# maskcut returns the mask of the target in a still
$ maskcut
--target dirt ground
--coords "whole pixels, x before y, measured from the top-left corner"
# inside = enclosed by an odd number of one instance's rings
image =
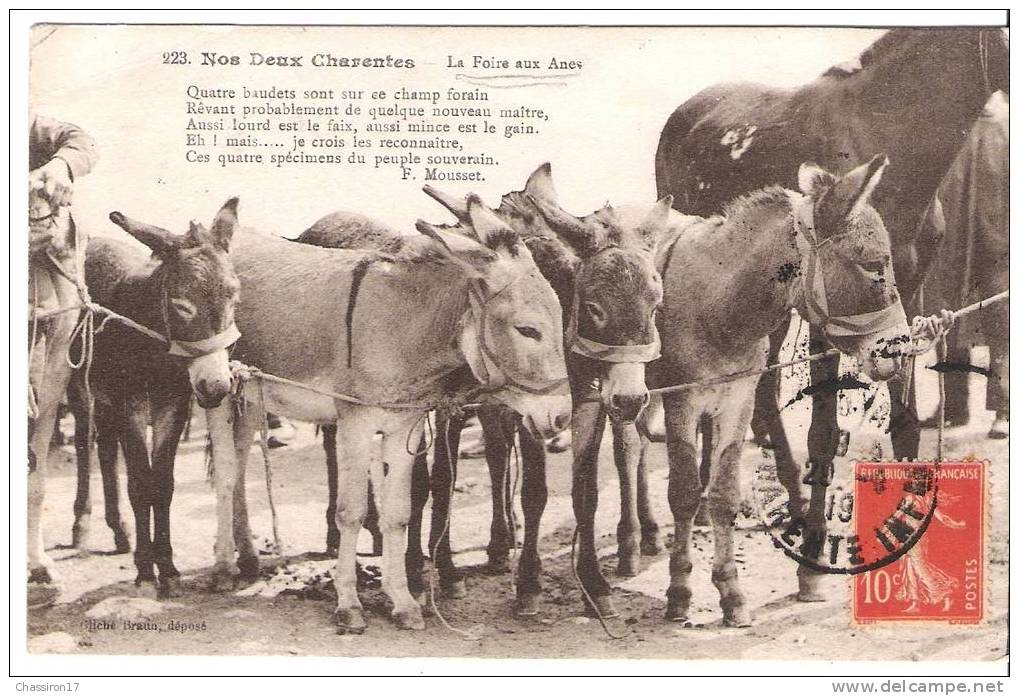
[[[621,617],[608,623],[619,639],[610,638],[582,609],[579,589],[572,576],[569,549],[574,520],[569,498],[570,454],[551,455],[549,469],[549,501],[542,528],[544,598],[539,617],[521,619],[512,614],[514,592],[511,575],[487,575],[484,554],[491,512],[489,477],[481,459],[462,461],[451,534],[458,565],[467,570],[468,598],[438,601],[443,617],[457,632],[446,629],[435,615],[427,617],[425,631],[400,631],[387,618],[387,601],[377,588],[361,592],[370,620],[364,636],[338,636],[331,620],[332,590],[323,582],[310,589],[301,579],[324,573],[331,563],[320,555],[325,539],[325,475],[323,454],[310,427],[299,425],[289,446],[273,451],[274,494],[288,566],[277,569],[281,561],[265,555],[260,581],[235,593],[214,594],[205,589],[213,556],[214,494],[204,479],[202,417],[178,457],[172,520],[176,563],[184,575],[186,594],[142,611],[150,620],[130,626],[119,620],[107,629],[85,615],[103,599],[134,596],[134,569],[130,555],[111,555],[112,537],[102,520],[101,487],[94,474],[93,554],[82,559],[70,548],[74,479],[70,446],[55,452],[44,517],[46,541],[60,574],[61,593],[55,605],[29,611],[30,649],[89,654],[256,654],[358,656],[596,657],[626,658],[883,660],[1004,659],[1007,647],[1008,443],[985,438],[991,415],[977,408],[971,425],[946,431],[947,457],[975,456],[990,461],[986,539],[987,579],[985,621],[979,626],[932,623],[858,626],[851,621],[850,580],[833,576],[827,579],[828,602],[803,604],[794,600],[796,563],[779,553],[752,513],[739,517],[737,538],[741,580],[755,619],[752,628],[724,628],[710,576],[710,530],[698,529],[695,535],[694,610],[689,627],[664,621],[665,589],[668,583],[668,554],[644,558],[637,578],[615,576],[615,533],[620,500],[609,446],[604,446],[600,464],[600,506],[597,519],[599,550]],[[890,455],[890,445],[876,418],[853,424],[849,453],[839,461],[840,472],[849,469],[851,460]],[[269,548],[271,526],[261,462],[253,455],[247,483],[254,531],[262,548]],[[667,462],[663,445],[652,445],[652,501],[667,542],[671,526],[665,496]],[[810,408],[801,403],[787,408],[787,419],[799,462],[805,458],[805,431]],[[770,454],[747,442],[742,461],[745,496],[755,470]],[[925,431],[920,453],[934,453],[935,430]],[[380,559],[362,556],[361,564],[378,566]],[[364,533],[361,540],[365,552],[371,549]],[[974,391],[983,394],[983,383],[974,383]],[[125,495],[122,509],[130,519]]]

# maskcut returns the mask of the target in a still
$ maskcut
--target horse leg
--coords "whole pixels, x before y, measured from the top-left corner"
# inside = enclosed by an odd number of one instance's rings
[[[72,528],[72,544],[81,556],[90,555],[90,527],[92,504],[90,483],[92,464],[92,434],[90,427],[90,411],[94,407],[87,402],[82,376],[75,374],[69,383],[67,392],[69,405],[74,416],[75,424],[75,446],[77,477],[76,495],[73,508],[75,518]]]
[[[388,469],[382,481],[382,462],[378,462],[378,449],[372,451],[374,460],[368,467],[376,482],[375,489],[378,493],[381,489],[380,524],[383,535],[383,589],[393,603],[392,619],[398,628],[420,630],[425,628],[422,609],[409,592],[405,570],[405,561],[407,549],[407,530],[410,514],[410,490],[414,456],[407,452],[405,433],[414,426],[419,414],[413,413],[401,415],[401,427],[389,429],[383,439],[381,456]]]
[[[466,597],[466,586],[463,576],[453,563],[451,547],[451,521],[452,503],[451,496],[457,475],[458,455],[461,433],[466,418],[461,415],[446,415],[436,419],[435,459],[431,479],[431,490],[433,503],[429,544],[430,553],[438,573],[442,595],[448,598],[458,599]]]
[[[839,433],[837,422],[837,406],[838,392],[826,389],[818,389],[812,396],[812,415],[808,433],[808,445],[810,500],[806,518],[802,547],[809,556],[809,549],[817,549],[819,554],[826,536],[827,526],[824,511],[827,490],[834,468],[834,458],[838,447]],[[803,564],[796,569],[799,587],[797,598],[801,601],[813,602],[826,600],[821,585],[824,574],[813,570]],[[810,369],[811,385],[833,384],[838,376],[839,356],[812,362]],[[813,325],[810,329],[810,354],[821,352],[830,347],[827,341]]]
[[[190,392],[185,384],[182,391],[152,395],[152,459],[154,547],[154,560],[158,570],[160,595],[166,597],[179,597],[182,593],[180,574],[173,562],[170,522],[170,510],[174,489],[174,464],[178,445],[188,419]]]
[[[231,399],[225,399],[220,405],[206,410],[207,427],[211,443],[216,497],[217,534],[214,546],[215,562],[210,591],[228,591],[234,588],[234,578],[238,573],[235,558],[235,545],[233,531],[234,502],[237,478],[236,453],[250,447],[251,439],[234,442],[233,404]]]
[[[117,429],[123,450],[128,474],[128,494],[134,514],[136,531],[135,562],[138,573],[134,582],[142,595],[155,598],[157,594],[151,519],[153,502],[155,497],[155,482],[146,441],[149,405],[146,390],[141,386],[134,388],[125,386],[127,397],[120,400],[121,412],[118,419]]]
[[[129,553],[131,548],[129,527],[125,523],[120,512],[120,498],[119,475],[117,464],[119,444],[116,419],[112,417],[107,407],[95,407],[96,445],[104,493],[105,519],[114,536],[115,554]]]
[[[427,585],[424,578],[424,562],[425,556],[422,550],[422,528],[424,508],[429,496],[429,473],[426,453],[421,447],[414,460],[411,483],[411,513],[408,525],[408,545],[406,557],[406,570],[409,590],[422,607],[427,607],[427,598],[425,592]]]
[[[521,458],[523,467],[521,496],[524,518],[524,542],[518,566],[517,591],[517,614],[523,616],[532,616],[538,614],[538,606],[541,589],[541,577],[542,565],[538,550],[541,518],[546,507],[548,494],[546,475],[546,453],[544,443],[534,437],[524,429],[520,429]]]
[[[688,620],[692,591],[690,585],[692,566],[690,555],[694,519],[700,506],[702,489],[696,445],[697,417],[678,397],[666,397],[664,401],[668,442],[667,446],[669,465],[668,500],[675,524],[674,537],[670,560],[670,583],[667,593],[666,620],[684,622]]]
[[[648,485],[648,468],[647,457],[650,440],[642,436],[640,444],[641,450],[637,470],[637,512],[641,533],[640,550],[642,555],[652,556],[657,555],[661,552],[660,529],[652,510]]]
[[[337,464],[336,445],[337,427],[335,423],[321,426],[323,450],[325,454],[328,491],[328,504],[326,514],[327,529],[326,554],[333,555],[337,552],[339,544],[339,530],[336,523],[337,477]]]
[[[246,497],[246,466],[252,440],[258,425],[257,420],[262,416],[254,409],[246,409],[244,414],[236,417],[234,423],[234,441],[239,444],[236,449],[236,478],[233,493],[233,510],[232,530],[237,556],[237,564],[240,581],[255,581],[259,576],[259,559],[252,540]]]
[[[515,424],[508,423],[508,417],[503,407],[480,407],[477,413],[482,427],[485,446],[485,455],[491,480],[492,502],[492,519],[490,529],[490,539],[487,550],[488,558],[488,571],[492,574],[501,574],[509,571],[509,550],[515,531],[509,528],[510,521],[507,507],[511,498],[509,463],[510,450],[515,436]]]
[[[747,389],[745,406],[739,411],[727,409],[715,416],[711,427],[715,430],[714,444],[710,453],[712,474],[708,484],[708,506],[715,538],[713,565],[711,579],[719,592],[724,626],[743,627],[752,624],[745,597],[739,586],[734,551],[734,529],[740,501],[739,478],[739,463],[745,433],[750,420],[753,403],[751,395]]]
[[[574,453],[572,477],[572,500],[577,526],[576,534],[578,542],[576,565],[576,574],[583,590],[585,605],[591,610],[605,618],[619,616],[611,601],[611,589],[600,568],[594,538],[594,524],[598,498],[598,456],[605,425],[605,412],[598,394],[593,392],[588,399],[580,401],[575,391],[572,430]]]
[[[632,423],[612,423],[614,459],[618,474],[620,488],[621,504],[620,518],[617,528],[618,556],[617,574],[624,577],[634,577],[639,570],[640,561],[639,520],[637,512],[637,471],[641,455],[641,442],[636,426]]]
[[[334,582],[337,598],[334,619],[339,633],[359,634],[364,632],[366,625],[362,606],[357,595],[356,578],[357,538],[367,512],[369,468],[379,457],[374,425],[357,409],[351,409],[350,414],[339,413],[338,428],[342,428],[345,436],[337,440],[337,479],[338,489],[336,523],[340,531]],[[384,554],[389,553],[391,547],[387,539],[384,545]],[[390,573],[383,559],[383,578]]]

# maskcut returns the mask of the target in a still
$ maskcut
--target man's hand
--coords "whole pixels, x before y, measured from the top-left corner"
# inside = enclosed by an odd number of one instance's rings
[[[29,184],[30,190],[39,190],[42,196],[48,200],[54,208],[70,205],[73,193],[73,183],[67,163],[62,159],[55,157],[46,164],[34,170],[29,173]]]

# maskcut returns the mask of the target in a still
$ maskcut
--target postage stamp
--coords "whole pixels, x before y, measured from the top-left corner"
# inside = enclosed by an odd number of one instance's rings
[[[908,548],[890,564],[855,575],[853,588],[853,617],[856,622],[867,623],[886,621],[943,621],[955,623],[977,623],[983,618],[985,585],[984,560],[985,478],[987,463],[983,461],[954,461],[950,462],[856,462],[855,519],[859,553],[865,558],[891,554],[909,544]]]

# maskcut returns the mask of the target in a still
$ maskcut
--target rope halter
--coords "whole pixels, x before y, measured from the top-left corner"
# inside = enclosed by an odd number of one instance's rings
[[[526,277],[540,277],[535,270],[519,275],[495,292],[486,293],[480,282],[471,280],[468,291],[469,308],[464,317],[463,322],[473,322],[477,337],[479,349],[478,353],[480,360],[468,362],[474,375],[481,383],[484,391],[511,390],[533,395],[547,395],[555,393],[568,393],[568,378],[564,370],[561,376],[549,378],[535,378],[511,368],[500,362],[499,357],[493,348],[490,335],[491,327],[488,304],[497,296],[515,283]]]
[[[813,200],[808,196],[792,197],[792,205],[796,245],[802,260],[802,272],[798,280],[800,299],[798,306],[802,306],[809,324],[820,327],[829,340],[845,337],[866,337],[907,325],[900,297],[887,306],[875,311],[843,315],[832,315],[829,310],[828,299],[822,266],[820,262],[820,249],[846,234],[835,235],[819,242],[815,236]]]

